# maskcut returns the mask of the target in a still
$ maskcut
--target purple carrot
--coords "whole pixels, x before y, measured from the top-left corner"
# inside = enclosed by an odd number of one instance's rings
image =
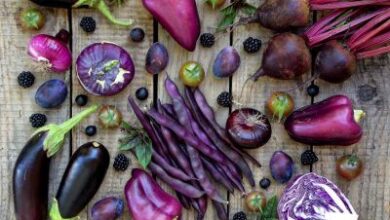
[[[179,179],[185,181],[194,180],[194,177],[192,177],[188,175],[181,170],[171,165],[165,158],[160,155],[153,149],[152,156],[152,160],[162,168],[171,176]]]
[[[229,179],[225,175],[225,174],[216,168],[215,168],[213,164],[206,159],[204,158],[202,158],[202,162],[204,166],[210,174],[215,180],[217,182],[222,184],[229,192],[233,193],[234,191],[234,187],[231,183]]]
[[[202,197],[205,193],[205,192],[198,189],[190,184],[187,183],[170,176],[163,170],[160,166],[153,162],[151,162],[148,167],[154,175],[155,175],[163,181],[173,189],[181,193],[185,196],[191,198],[198,198]]]
[[[185,96],[191,108],[196,120],[200,125],[201,127],[214,143],[216,147],[228,157],[232,161],[237,165],[249,181],[252,187],[255,185],[255,180],[254,182],[253,174],[249,166],[241,155],[235,151],[222,140],[220,138],[216,132],[209,125],[206,120],[200,112],[191,93],[190,88],[186,88],[185,92]]]
[[[197,149],[205,155],[217,162],[220,163],[224,163],[225,161],[225,157],[218,151],[209,147],[199,140],[193,135],[183,126],[170,117],[166,115],[159,114],[156,110],[152,109],[147,112],[147,114],[151,117],[159,124],[164,127],[168,128],[180,138],[188,144],[195,147]]]
[[[196,149],[189,145],[187,145],[187,150],[189,154],[190,160],[191,165],[196,176],[199,180],[200,181],[198,181],[202,188],[211,199],[217,202],[224,203],[228,203],[225,199],[224,200],[218,191],[218,190],[208,178],[203,166],[200,158],[199,153]]]
[[[223,204],[219,203],[213,201],[213,204],[215,208],[219,219],[222,220],[228,220],[228,216],[225,206]]]
[[[225,129],[220,126],[216,120],[214,111],[213,110],[209,104],[208,104],[206,99],[199,89],[196,89],[193,93],[195,100],[199,109],[210,125],[225,142],[232,146],[235,151],[245,156],[253,162],[251,163],[253,163],[259,167],[261,167],[261,165],[258,161],[245,151],[242,151],[235,146],[230,140],[227,136],[226,133]]]

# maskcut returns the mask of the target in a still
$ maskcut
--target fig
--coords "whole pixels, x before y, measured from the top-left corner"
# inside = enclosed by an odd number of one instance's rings
[[[56,108],[60,106],[65,100],[67,96],[68,92],[67,86],[63,80],[57,79],[52,79],[45,82],[40,86],[36,92],[35,96],[35,100],[37,104],[43,108]]]
[[[99,201],[94,204],[91,210],[91,219],[94,220],[114,220],[118,218],[122,215],[124,208],[124,201],[121,199],[114,197],[108,197]]]
[[[272,156],[271,160],[270,161],[270,168],[272,176],[278,183],[283,183],[281,184],[288,182],[291,178],[293,174],[294,170],[294,163],[292,159],[289,155],[282,151],[276,151]]]
[[[236,72],[240,65],[240,56],[236,49],[230,46],[228,46],[221,50],[218,54],[214,62],[213,67],[213,72],[216,77],[229,77],[233,75]]]
[[[157,42],[152,45],[149,49],[146,55],[145,67],[148,73],[153,74],[153,75],[158,74],[164,70],[167,66],[169,61],[169,56],[168,52],[166,48],[163,44]]]

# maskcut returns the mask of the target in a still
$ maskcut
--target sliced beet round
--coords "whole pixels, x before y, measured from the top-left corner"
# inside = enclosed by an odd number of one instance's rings
[[[119,46],[112,43],[102,42],[104,43],[94,43],[85,48],[80,54],[76,62],[76,70],[79,81],[86,91],[93,95],[100,96],[112,96],[122,91],[133,79],[135,71],[134,64],[131,57],[127,51]]]

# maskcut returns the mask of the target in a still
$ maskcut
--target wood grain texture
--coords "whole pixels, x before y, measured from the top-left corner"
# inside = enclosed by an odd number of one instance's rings
[[[308,79],[309,74],[304,75],[303,77],[296,80],[277,80],[266,76],[261,78],[256,82],[250,81],[246,82],[250,75],[254,74],[261,65],[262,55],[263,51],[265,50],[270,39],[274,35],[271,31],[261,27],[258,23],[237,27],[233,32],[233,37],[234,47],[240,51],[242,63],[239,70],[233,77],[232,88],[232,92],[235,99],[239,104],[234,108],[245,107],[251,107],[259,110],[266,114],[265,104],[267,100],[273,92],[280,91],[288,91],[293,98],[297,107],[304,105],[310,104],[311,98],[305,94],[305,88],[301,89],[295,88],[301,83]],[[257,183],[256,188],[251,189],[250,185],[246,183],[246,188],[249,193],[252,190],[260,190],[258,183],[264,176],[272,180],[272,186],[265,192],[268,197],[276,194],[279,198],[283,190],[285,185],[279,184],[273,180],[269,170],[269,161],[275,151],[282,150],[291,156],[294,161],[296,166],[294,175],[309,172],[309,167],[302,167],[300,164],[300,154],[309,147],[298,143],[291,140],[284,129],[284,125],[276,121],[272,121],[272,136],[269,142],[264,146],[258,149],[249,151],[253,156],[260,161],[263,167],[259,168],[251,165]],[[253,54],[248,54],[244,51],[242,43],[247,37],[255,37],[262,40],[263,44],[261,52]],[[230,196],[230,217],[240,210],[245,210],[244,205],[244,200],[240,195],[236,194]],[[251,0],[247,1],[257,7],[265,1]],[[267,114],[271,120],[272,115]],[[242,88],[244,88],[242,94],[241,93]]]
[[[119,27],[111,24],[97,11],[88,9],[75,9],[72,11],[73,43],[73,56],[75,61],[80,52],[87,46],[93,43],[105,41],[117,44],[127,50],[131,56],[135,64],[136,73],[132,82],[120,93],[112,97],[94,97],[89,94],[89,103],[97,103],[113,105],[117,107],[123,114],[123,119],[138,127],[140,126],[131,109],[128,109],[127,98],[130,95],[134,96],[136,89],[145,86],[149,91],[149,99],[142,104],[149,104],[153,99],[153,78],[144,69],[144,62],[146,53],[152,41],[153,31],[153,22],[152,18],[143,7],[141,1],[127,1],[119,8],[115,7],[111,8],[115,16],[121,19],[134,19],[134,26],[130,28]],[[83,144],[89,141],[97,141],[103,144],[108,150],[111,156],[110,165],[104,181],[98,192],[81,215],[81,219],[90,219],[90,207],[97,201],[107,196],[116,196],[124,199],[124,186],[131,176],[131,169],[138,166],[136,159],[128,152],[124,153],[131,158],[132,163],[126,172],[116,172],[112,166],[115,156],[119,153],[118,146],[118,140],[122,135],[119,129],[110,130],[104,129],[98,125],[97,117],[91,117],[90,119],[78,127],[73,133],[73,151]],[[86,34],[79,25],[80,19],[85,16],[91,16],[96,20],[97,24],[96,31],[92,34]],[[145,30],[146,36],[143,42],[139,43],[135,43],[130,40],[129,35],[130,29],[134,27],[140,27]],[[75,70],[73,67],[73,99],[79,94],[87,94],[81,86],[77,79]],[[84,130],[87,125],[97,125],[98,130],[96,136],[92,137],[88,137],[84,134]],[[75,114],[83,109],[73,102],[72,112]],[[122,219],[128,219],[129,215],[126,208]]]
[[[159,25],[158,36],[159,42],[163,43],[168,49],[170,57],[170,62],[166,70],[167,73],[172,80],[176,82],[177,86],[183,91],[183,84],[179,77],[179,70],[184,63],[188,61],[195,61],[201,63],[205,71],[206,75],[204,80],[200,86],[201,91],[207,96],[208,103],[213,107],[216,112],[217,120],[222,123],[224,123],[228,114],[228,109],[226,108],[219,107],[216,101],[218,95],[224,91],[229,91],[229,78],[218,79],[213,75],[212,66],[217,53],[224,47],[229,46],[230,40],[229,34],[224,34],[217,36],[216,42],[212,48],[205,48],[200,45],[199,40],[195,52],[188,52],[175,42],[173,38]],[[205,4],[203,0],[197,0],[198,11],[201,22],[201,33],[212,32],[214,31],[218,21],[218,15],[217,11],[213,11],[209,5]],[[164,88],[164,81],[166,77],[165,73],[159,75],[158,84],[158,97],[164,102],[169,102],[171,101]],[[208,207],[205,219],[217,219],[217,215],[210,200],[208,202]],[[192,208],[184,213],[183,219],[195,219],[195,214]],[[222,188],[219,192],[227,198],[227,191]]]
[[[370,219],[378,219],[385,220],[390,219],[390,189],[389,184],[390,180],[389,163],[388,164],[390,141],[389,137],[390,133],[389,118],[390,105],[388,95],[390,79],[389,77],[390,69],[390,56],[386,55],[379,58],[359,61],[358,70],[352,77],[342,84],[332,84],[319,80],[317,82],[321,90],[319,96],[315,98],[315,102],[320,101],[330,96],[338,94],[342,94],[346,95],[352,99],[355,109],[363,109],[367,115],[361,122],[364,132],[364,136],[360,142],[351,146],[344,147],[330,146],[321,147],[315,146],[314,149],[319,158],[319,162],[314,165],[313,171],[328,178],[338,185],[350,200],[354,208],[360,216],[359,219],[369,220]],[[337,159],[344,155],[353,153],[357,155],[363,160],[365,168],[363,174],[355,180],[349,182],[344,180],[336,174],[335,169]]]
[[[43,33],[54,35],[62,28],[68,29],[67,11],[63,9],[43,9],[47,18],[47,22],[43,28],[38,32],[27,32],[22,30],[16,18],[20,10],[32,5],[28,1],[10,0],[5,0],[0,3],[0,45],[0,113],[0,158],[0,179],[1,183],[0,190],[0,207],[1,219],[15,220],[12,189],[12,175],[15,162],[20,152],[34,130],[31,126],[29,120],[30,115],[34,113],[43,113],[47,115],[48,119],[48,123],[61,123],[69,117],[69,96],[60,109],[46,110],[37,105],[34,100],[35,92],[40,85],[45,81],[54,78],[63,79],[69,85],[69,72],[62,74],[47,73],[36,71],[32,61],[27,54],[27,47],[29,39],[34,35],[38,33]],[[63,148],[54,158],[51,163],[50,180],[50,187],[49,200],[54,196],[69,157],[69,139],[67,138]],[[32,71],[36,78],[34,85],[30,88],[24,89],[19,86],[17,80],[17,75],[23,71]]]

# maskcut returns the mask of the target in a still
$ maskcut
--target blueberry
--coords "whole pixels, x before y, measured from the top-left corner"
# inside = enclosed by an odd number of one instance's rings
[[[85,95],[81,95],[83,94],[79,95],[75,98],[76,105],[77,104],[79,106],[84,106],[86,105],[88,101],[88,97]]]
[[[97,130],[96,126],[92,125],[90,125],[86,127],[85,130],[85,134],[88,136],[94,136],[96,134]]]
[[[319,87],[317,85],[313,84],[311,85],[307,88],[307,91],[308,95],[313,97],[318,95],[319,93]]]
[[[142,88],[137,89],[136,94],[136,98],[140,100],[145,100],[147,99],[149,94],[148,90],[144,87],[140,87]]]
[[[145,33],[143,29],[139,28],[136,28],[132,29],[130,33],[130,37],[133,42],[139,42],[143,41],[144,37],[145,37]]]
[[[259,183],[261,188],[266,189],[270,186],[271,182],[270,179],[266,178],[262,178],[264,179],[261,179]]]

